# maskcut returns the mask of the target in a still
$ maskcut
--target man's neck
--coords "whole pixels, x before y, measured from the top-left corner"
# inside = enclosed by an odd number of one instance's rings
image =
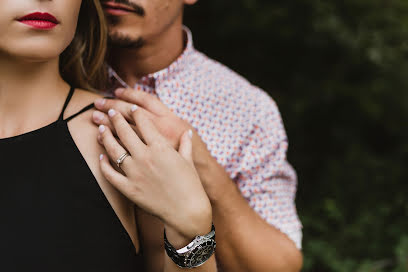
[[[129,86],[133,86],[144,76],[161,70],[166,68],[178,58],[182,53],[184,49],[184,34],[182,28],[182,24],[180,23],[170,28],[164,33],[159,34],[158,37],[149,40],[148,39],[143,47],[136,49],[111,48],[109,54],[109,63],[118,74]]]
[[[15,59],[10,57],[0,56],[0,138],[16,135],[20,133],[34,129],[46,124],[57,117],[60,102],[66,94],[67,85],[62,79],[59,74],[58,59],[45,62],[32,62]]]

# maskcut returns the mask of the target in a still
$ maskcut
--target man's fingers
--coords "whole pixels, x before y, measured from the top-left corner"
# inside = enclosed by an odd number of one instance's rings
[[[162,115],[168,112],[169,110],[157,97],[142,91],[136,91],[133,89],[126,89],[120,88],[115,91],[116,97],[127,102],[138,105],[142,107],[148,111],[156,115]]]

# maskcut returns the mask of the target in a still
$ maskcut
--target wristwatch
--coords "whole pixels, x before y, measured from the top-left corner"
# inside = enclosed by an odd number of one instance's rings
[[[202,265],[214,254],[216,246],[215,235],[215,228],[212,224],[212,228],[209,234],[201,236],[196,236],[194,240],[186,246],[178,250],[173,247],[167,239],[165,231],[164,234],[164,244],[167,255],[172,259],[175,264],[182,268],[194,268]]]

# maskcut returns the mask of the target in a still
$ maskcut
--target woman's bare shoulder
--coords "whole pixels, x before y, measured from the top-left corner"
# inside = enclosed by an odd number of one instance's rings
[[[79,149],[86,159],[89,156],[95,157],[102,152],[102,147],[97,143],[98,127],[92,122],[92,115],[95,110],[93,107],[95,100],[102,97],[101,95],[88,91],[80,89],[76,89],[64,115],[64,119],[68,120],[68,125],[71,135]]]
[[[92,120],[92,116],[95,109],[93,105],[96,99],[102,98],[102,95],[92,92],[80,89],[76,89],[71,101],[68,106],[64,118],[69,120],[68,125],[71,135],[79,149],[87,161],[89,155],[90,156],[96,158],[104,151],[97,141],[98,131],[98,127]],[[92,164],[97,162],[94,159]],[[96,167],[95,171],[98,171]]]
[[[96,92],[83,89],[78,89],[78,87],[75,91],[76,95],[79,96],[80,96],[85,99],[86,98],[90,99],[94,99],[98,98],[103,97],[102,93],[98,93]]]
[[[76,89],[74,94],[70,102],[64,115],[64,119],[69,120],[68,126],[70,130],[72,136],[77,145],[81,151],[82,147],[86,149],[86,152],[82,152],[83,153],[92,154],[92,156],[97,156],[95,155],[102,151],[102,150],[97,142],[98,128],[92,121],[92,115],[95,110],[92,106],[96,99],[103,97],[96,93],[81,89]]]
[[[68,106],[64,117],[67,118],[75,114],[80,111],[84,108],[94,103],[95,100],[104,97],[100,94],[86,90],[82,89],[76,89],[74,94]]]

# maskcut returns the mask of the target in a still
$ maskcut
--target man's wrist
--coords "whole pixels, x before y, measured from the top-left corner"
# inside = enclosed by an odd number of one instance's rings
[[[212,223],[211,221],[207,224],[195,227],[191,231],[190,229],[189,234],[183,234],[179,231],[172,227],[168,225],[165,225],[165,230],[167,238],[168,241],[177,249],[183,248],[184,247],[190,243],[195,237],[200,235],[204,235],[210,232],[211,230]]]
[[[205,169],[211,166],[211,161],[214,159],[211,154],[206,145],[197,133],[194,133],[192,138],[193,144],[193,161],[196,168],[198,171],[198,168],[203,168]]]

